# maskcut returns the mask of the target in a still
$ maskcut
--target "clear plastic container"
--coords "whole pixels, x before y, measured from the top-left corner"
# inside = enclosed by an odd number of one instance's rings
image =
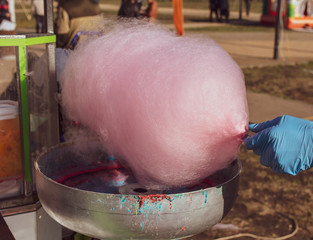
[[[21,144],[20,131],[18,111],[18,102],[8,100],[0,101],[0,198],[10,197],[19,194],[21,191],[21,185],[23,174],[23,168],[21,150]]]

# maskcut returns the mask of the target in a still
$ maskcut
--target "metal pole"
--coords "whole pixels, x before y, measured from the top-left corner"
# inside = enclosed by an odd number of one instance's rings
[[[275,29],[275,35],[274,52],[274,59],[278,59],[279,55],[280,36],[281,27],[282,25],[281,10],[282,0],[278,0],[277,7],[277,11]]]
[[[58,89],[57,83],[56,68],[56,43],[48,43],[46,46],[47,56],[48,70],[48,74],[47,85],[50,87],[46,88],[47,91],[44,96],[48,96],[48,105],[50,113],[50,117],[48,123],[50,130],[50,135],[47,139],[46,145],[51,146],[56,145],[59,141],[59,119],[58,104],[56,100]],[[45,14],[47,26],[47,34],[54,34],[54,30],[53,15],[54,11],[53,4],[53,0],[46,0],[45,3]]]
[[[53,17],[53,12],[54,8],[53,7],[53,0],[46,0],[48,1],[44,1],[45,5],[45,17],[47,29],[47,33],[49,33],[54,34],[54,30]]]

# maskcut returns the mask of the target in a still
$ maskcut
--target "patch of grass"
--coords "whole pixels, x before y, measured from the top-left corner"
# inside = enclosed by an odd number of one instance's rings
[[[31,20],[28,20],[25,14],[21,12],[17,12],[16,15],[16,20],[17,28],[26,28],[31,29],[29,28],[34,28],[36,27],[36,23],[34,17],[31,18]]]
[[[280,97],[303,101],[308,103],[313,104],[313,60],[305,64],[288,65],[280,66],[273,66],[258,68],[257,67],[253,68],[243,69],[245,77],[246,85],[247,89],[257,92],[267,93],[273,95]]]
[[[113,17],[113,16],[117,17],[117,11],[113,10],[102,10],[102,14],[106,17]]]

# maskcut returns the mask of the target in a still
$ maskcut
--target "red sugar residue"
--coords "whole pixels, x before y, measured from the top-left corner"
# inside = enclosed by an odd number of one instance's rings
[[[208,179],[206,179],[202,182],[205,183],[211,186],[212,187],[214,187],[214,185],[212,181]]]
[[[146,200],[148,200],[152,203],[160,202],[161,201],[165,199],[169,200],[170,202],[171,200],[171,198],[165,194],[153,194],[149,195],[140,195],[136,197],[138,197],[139,207],[140,208],[141,208]]]
[[[89,169],[80,170],[75,172],[73,172],[61,177],[61,178],[55,181],[61,184],[65,182],[65,181],[74,177],[76,177],[80,175],[91,173],[93,173],[105,170],[111,170],[123,168],[121,167],[123,166],[116,164],[108,166],[100,166],[95,168]]]

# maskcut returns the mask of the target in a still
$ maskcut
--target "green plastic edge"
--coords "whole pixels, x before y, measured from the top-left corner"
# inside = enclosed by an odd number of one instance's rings
[[[56,42],[56,35],[45,36],[41,36],[26,38],[14,38],[14,35],[12,35],[12,38],[0,38],[0,46],[26,46],[39,44],[43,44],[52,43]]]
[[[26,58],[26,46],[19,46],[18,50],[19,54],[18,53],[19,59],[19,67],[20,71],[19,75],[20,81],[21,103],[22,118],[23,140],[23,145],[24,163],[24,167],[25,180],[28,182],[32,182],[31,175],[30,150],[30,146],[29,137],[30,136],[29,129],[29,118],[28,97],[28,90],[26,72],[27,67]]]

